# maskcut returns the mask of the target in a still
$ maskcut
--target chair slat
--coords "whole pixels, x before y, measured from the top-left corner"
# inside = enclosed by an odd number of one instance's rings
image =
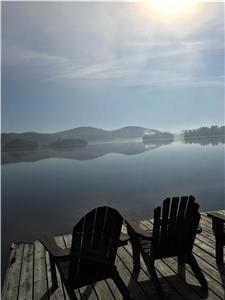
[[[160,247],[162,247],[166,246],[167,242],[168,228],[169,212],[170,204],[170,198],[166,198],[168,199],[164,200],[163,205],[162,213],[161,230],[160,243]]]
[[[184,197],[181,197],[180,201],[180,205],[178,211],[178,218],[177,216],[178,221],[180,221],[184,219],[186,208],[188,200],[188,197],[186,196],[182,196]]]
[[[176,234],[177,219],[177,215],[179,202],[179,197],[173,197],[172,200],[170,212],[170,219],[168,231],[168,240],[172,248]]]
[[[159,207],[154,210],[154,219],[153,236],[153,241],[151,245],[151,252],[154,253],[156,252],[159,246],[160,229],[160,225],[161,219],[160,221],[161,213],[161,207]]]
[[[193,207],[193,203],[195,202],[195,198],[193,196],[189,196],[189,198],[187,202],[187,205],[185,213],[185,218],[188,218],[188,216],[190,213],[191,208]]]
[[[93,236],[94,232],[93,227],[94,229],[94,225],[96,214],[96,210],[92,210],[91,212],[87,214],[84,218],[83,235],[83,247],[92,247]]]
[[[94,244],[96,244],[100,243],[104,234],[105,228],[105,224],[107,221],[108,208],[104,207],[99,207],[96,212],[96,218],[94,226]]]

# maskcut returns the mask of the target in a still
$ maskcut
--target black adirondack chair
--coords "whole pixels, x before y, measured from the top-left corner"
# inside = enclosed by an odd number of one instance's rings
[[[52,277],[53,287],[57,288],[56,265],[58,269],[62,280],[71,299],[77,299],[75,294],[74,289],[94,283],[108,278],[112,278],[125,299],[130,299],[129,292],[126,286],[120,277],[115,264],[116,253],[118,247],[127,243],[128,237],[122,240],[120,239],[121,229],[123,221],[122,217],[115,209],[108,207],[99,207],[94,209],[84,216],[73,229],[71,249],[63,249],[56,245],[54,238],[50,237],[44,237],[39,240],[49,252]]]
[[[216,242],[216,259],[217,263],[223,263],[223,248],[225,244],[225,215],[218,212],[209,212],[207,215],[212,218],[212,228],[215,236]]]
[[[165,258],[177,256],[180,263],[188,263],[201,284],[203,291],[207,293],[208,289],[207,283],[202,272],[199,267],[195,258],[192,252],[193,245],[198,228],[200,217],[198,210],[199,206],[195,201],[194,196],[184,197],[178,198],[180,197],[168,198],[163,202],[163,207],[157,207],[154,211],[154,223],[152,231],[143,231],[138,222],[134,220],[127,220],[128,233],[132,244],[134,264],[134,268],[137,272],[140,268],[140,254],[142,256],[147,268],[156,287],[161,296],[164,297],[160,282],[157,275],[154,265],[155,260]]]

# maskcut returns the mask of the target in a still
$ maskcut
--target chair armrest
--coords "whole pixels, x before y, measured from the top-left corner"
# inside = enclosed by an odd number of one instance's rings
[[[196,232],[198,234],[200,234],[202,232],[202,228],[199,224]]]
[[[126,234],[122,232],[121,231],[120,238],[120,239],[118,243],[118,247],[127,245],[127,244],[129,240],[129,236]]]
[[[152,231],[150,230],[143,230],[140,226],[139,222],[137,220],[133,219],[128,219],[124,221],[127,223],[128,234],[130,231],[130,233],[135,235],[139,238],[145,239],[148,240],[152,240]]]
[[[39,240],[44,247],[52,256],[57,257],[64,257],[70,255],[70,249],[63,249],[57,245],[53,237],[49,236],[42,236]]]
[[[220,223],[225,223],[225,215],[218,212],[209,212],[208,214],[207,212],[207,216],[208,216],[214,219],[215,220],[222,222]]]

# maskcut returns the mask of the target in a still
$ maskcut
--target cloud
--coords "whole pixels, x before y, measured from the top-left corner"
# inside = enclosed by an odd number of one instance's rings
[[[218,76],[219,71],[212,73],[206,72],[208,62],[205,57],[206,53],[210,53],[210,60],[213,61],[215,51],[222,51],[224,47],[224,41],[221,37],[222,28],[212,35],[210,27],[221,26],[221,22],[214,17],[218,15],[219,9],[215,10],[215,14],[210,15],[198,13],[191,24],[181,24],[181,28],[177,27],[168,28],[155,19],[151,20],[151,13],[141,16],[139,11],[133,11],[139,6],[127,4],[118,6],[120,4],[100,5],[95,4],[87,6],[73,3],[67,6],[62,4],[46,5],[43,13],[43,4],[18,5],[19,16],[23,17],[29,23],[29,27],[25,21],[15,29],[15,17],[13,28],[7,27],[8,33],[8,39],[3,39],[3,65],[38,74],[41,81],[50,81],[56,84],[68,82],[72,84],[78,80],[107,81],[114,84],[126,87],[133,86],[148,86],[152,88],[170,87],[221,86],[221,81]],[[37,40],[43,41],[43,47],[36,47],[36,41],[31,34],[29,39],[24,39],[24,30],[33,33],[38,32]],[[90,7],[94,8],[95,19],[90,17]],[[20,40],[14,37],[18,30]],[[56,13],[49,18],[52,11]],[[14,18],[17,11],[14,8]],[[68,9],[77,7],[77,10]],[[152,27],[148,29],[150,23]]]
[[[194,65],[194,69],[199,68],[201,52],[208,51],[223,50],[223,44],[208,40],[203,40],[205,41],[173,43],[146,45],[141,49],[145,49],[142,53],[138,52],[131,55],[108,61],[94,64],[75,65],[73,64],[69,67],[64,68],[60,73],[51,75],[47,80],[58,81],[68,80],[72,81],[77,79],[86,80],[107,80],[116,81],[116,84],[127,86],[148,86],[158,88],[163,86],[176,87],[187,86],[185,87],[206,86],[221,86],[223,81],[217,77],[209,76],[196,76],[193,71],[192,65]],[[157,52],[151,51],[149,50],[154,47],[158,48]],[[197,54],[197,61],[195,58]]]

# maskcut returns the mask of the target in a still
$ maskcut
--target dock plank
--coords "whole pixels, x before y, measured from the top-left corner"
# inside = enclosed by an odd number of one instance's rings
[[[39,241],[35,241],[34,258],[34,291],[33,295],[34,300],[40,300],[40,299],[44,300],[48,300],[49,298],[47,280],[47,274],[45,256],[45,252],[44,248],[40,242]]]
[[[24,246],[23,257],[20,282],[18,294],[18,300],[23,300],[27,299],[28,300],[32,299],[33,291],[33,272],[34,252],[34,245],[32,244],[25,244]]]
[[[10,279],[8,282],[8,288],[5,297],[5,299],[17,299],[21,274],[22,261],[23,257],[24,244],[22,243],[16,245],[15,261],[11,266],[11,270]]]

